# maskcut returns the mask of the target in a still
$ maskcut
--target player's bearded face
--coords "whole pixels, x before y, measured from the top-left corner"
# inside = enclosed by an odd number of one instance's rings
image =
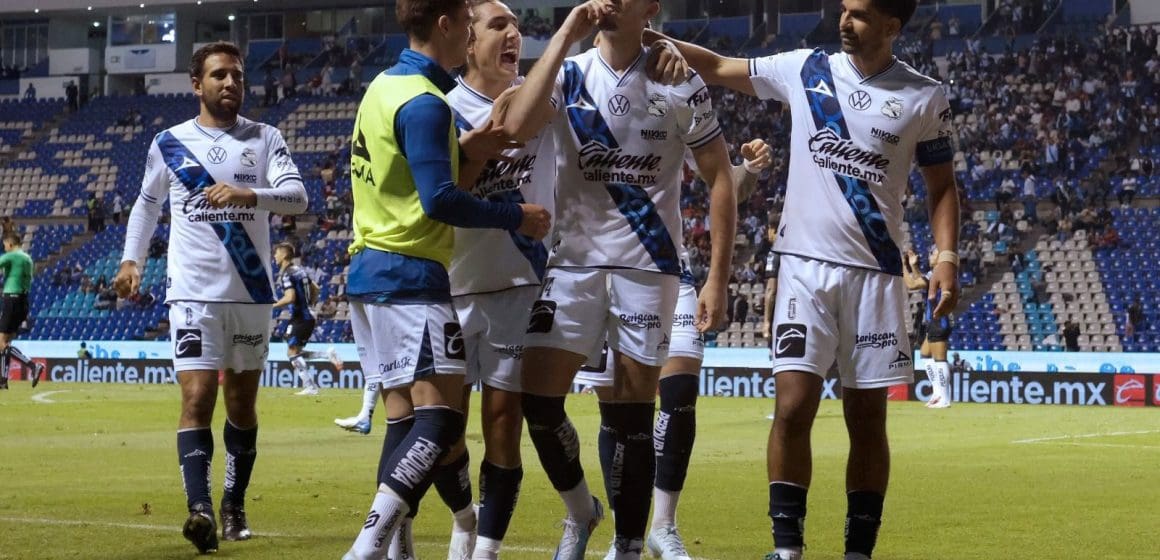
[[[468,52],[468,64],[471,72],[479,72],[490,77],[499,77],[507,81],[514,81],[518,75],[522,40],[515,16],[507,6],[499,2],[490,2],[475,7],[472,16],[472,38],[469,43]]]
[[[236,118],[244,100],[244,74],[241,61],[229,55],[219,53],[206,57],[201,78],[195,82],[195,93],[210,113],[225,120]]]
[[[871,0],[843,0],[839,26],[842,50],[848,54],[858,55],[877,51],[882,48],[888,37],[888,23],[890,18],[874,9]]]

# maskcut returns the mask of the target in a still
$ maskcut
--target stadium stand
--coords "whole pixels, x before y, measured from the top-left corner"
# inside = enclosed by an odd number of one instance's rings
[[[1154,279],[1160,251],[1154,234],[1160,226],[1160,177],[1154,167],[1160,155],[1160,114],[1156,101],[1160,56],[1156,55],[1157,32],[1150,28],[1103,26],[1110,12],[1081,0],[1006,2],[985,20],[977,3],[923,6],[897,52],[920,71],[944,80],[958,132],[955,165],[963,196],[962,283],[967,290],[950,346],[968,350],[1060,350],[1064,322],[1079,323],[1083,350],[1160,351],[1160,287]],[[119,259],[123,225],[89,231],[77,222],[90,214],[90,195],[109,215],[113,198],[121,196],[126,213],[135,199],[149,141],[156,132],[190,117],[194,101],[190,95],[97,98],[70,116],[60,100],[3,101],[0,148],[0,213],[21,219],[30,250],[41,266],[33,289],[33,338],[164,338],[164,251],[147,262],[142,297],[97,310],[100,278],[111,279]],[[316,341],[350,341],[344,282],[350,226],[349,140],[358,95],[311,95],[310,78],[336,61],[326,54],[335,48],[317,40],[251,41],[246,61],[253,76],[270,69],[279,77],[283,63],[296,75],[296,95],[276,97],[276,104],[246,111],[251,117],[280,127],[306,180],[311,206],[301,220],[273,217],[274,239],[295,242],[305,267],[322,288]],[[765,138],[775,150],[774,165],[762,176],[756,193],[741,204],[732,294],[748,304],[725,331],[707,341],[710,346],[764,347],[761,325],[767,224],[776,222],[787,179],[789,116],[780,105],[715,89],[714,100],[734,148],[753,137]],[[777,30],[752,29],[750,17],[667,21],[663,28],[676,36],[748,56],[792,48],[830,23],[818,12],[779,15]],[[333,81],[343,82],[353,59],[363,81],[390,63],[401,47],[398,35],[344,38]],[[707,189],[690,171],[682,187],[685,236],[696,276],[704,278],[710,246],[706,227]],[[915,170],[903,205],[907,221],[901,246],[926,259],[931,241],[922,176]],[[531,36],[547,36],[552,28],[541,14],[530,9],[520,15]],[[1140,327],[1126,325],[1127,310],[1138,299],[1142,301]],[[1024,170],[1030,174],[1035,197],[1023,201]],[[1017,185],[1013,200],[1000,197],[1005,180]],[[1118,233],[1114,244],[1103,239],[1108,224]],[[919,306],[922,297],[914,292],[910,305]]]

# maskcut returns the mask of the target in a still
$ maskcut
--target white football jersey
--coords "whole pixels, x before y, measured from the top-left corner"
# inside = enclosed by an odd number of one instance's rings
[[[897,59],[887,69],[868,77],[862,76],[844,52],[830,55],[820,50],[799,50],[749,60],[750,79],[758,97],[787,102],[793,119],[787,193],[774,251],[899,275],[903,274],[899,243],[903,218],[902,203],[913,161],[923,167],[953,160],[952,114],[940,84]]]
[[[665,86],[651,82],[645,74],[646,48],[623,75],[617,75],[594,49],[566,59],[556,79],[552,102],[559,111],[553,123],[558,151],[557,164],[556,227],[548,266],[561,267],[631,268],[680,275],[679,248],[682,244],[682,224],[679,212],[681,171],[686,147],[696,149],[716,139],[721,133],[707,87],[698,75],[680,86]]]
[[[269,212],[261,209],[236,207],[214,208],[207,201],[203,190],[219,182],[254,189],[275,188],[289,181],[301,181],[301,177],[278,128],[239,117],[236,124],[227,130],[207,129],[192,119],[163,131],[155,137],[149,149],[140,196],[144,202],[159,206],[168,198],[171,210],[168,259],[167,302],[184,301],[254,303],[273,303]],[[144,262],[143,255],[132,255],[128,249],[125,258]]]
[[[548,259],[545,243],[517,233],[494,229],[476,229],[456,228],[454,251],[449,271],[453,296],[492,292],[520,286],[540,285]],[[471,190],[474,195],[497,202],[539,204],[554,214],[555,164],[555,145],[550,127],[525,143],[524,147],[505,151],[504,155],[512,159],[508,162],[490,161]],[[460,134],[488,123],[494,101],[470,87],[460,77],[457,87],[446,96],[454,111]]]

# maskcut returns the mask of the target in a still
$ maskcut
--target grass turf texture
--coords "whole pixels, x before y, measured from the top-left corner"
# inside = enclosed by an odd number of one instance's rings
[[[1160,461],[1160,415],[1151,409],[960,404],[948,410],[930,412],[917,403],[891,403],[890,420],[894,467],[876,559],[1062,559],[1090,553],[1107,560],[1156,558],[1153,534],[1160,489],[1154,466]],[[32,392],[26,383],[14,382],[10,391],[0,393],[0,469],[0,559],[156,559],[193,557],[195,550],[179,536],[186,513],[174,446],[179,393],[174,386],[44,384]],[[370,437],[342,432],[331,420],[357,411],[358,391],[327,391],[318,397],[295,397],[290,390],[264,390],[260,397],[259,455],[246,509],[257,537],[247,543],[223,543],[217,558],[282,559],[339,558],[356,536],[372,498],[374,472],[383,435],[381,408]],[[722,560],[761,558],[770,548],[764,452],[772,400],[703,398],[698,405],[698,439],[678,518],[689,552],[699,558]],[[839,402],[824,402],[814,430],[814,474],[806,533],[810,558],[841,559],[845,503],[843,485],[847,444]],[[510,559],[548,559],[558,538],[563,509],[525,437],[525,481],[503,557]],[[415,532],[421,559],[444,559],[451,518],[433,490],[424,503]],[[593,395],[571,396],[568,409],[581,435],[590,487],[604,500],[595,445],[598,419]],[[215,424],[214,498],[219,501],[224,459],[221,431],[225,407],[219,403]],[[612,533],[611,517],[594,534],[588,557],[602,558]],[[475,474],[483,453],[477,414],[467,430]],[[1114,432],[1146,432],[1019,443],[1023,439]],[[32,395],[47,393],[49,403],[33,402]]]

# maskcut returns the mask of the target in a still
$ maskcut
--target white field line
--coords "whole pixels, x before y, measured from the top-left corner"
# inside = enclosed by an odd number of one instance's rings
[[[50,395],[69,392],[71,390],[54,390],[52,391],[46,391],[35,394],[31,398],[32,401],[42,404],[51,404],[57,402],[52,399],[48,398]]]
[[[1014,444],[1025,444],[1046,443],[1062,441],[1066,440],[1121,436],[1160,433],[1160,430],[1143,430],[1139,431],[1131,431],[1109,432],[1068,435],[1015,440],[1010,443]]]
[[[181,527],[177,524],[170,526],[148,524],[104,522],[24,517],[0,517],[0,522],[34,525],[75,526],[88,526],[117,528],[178,533]],[[554,552],[554,548],[516,545],[504,545],[502,550],[543,554],[549,554]],[[312,535],[293,535],[271,532],[253,532],[256,537],[277,538],[308,538]],[[445,541],[428,540],[422,539],[415,542],[420,545],[434,547],[446,545]],[[602,558],[606,555],[606,551],[590,550],[585,555],[589,557]],[[711,560],[707,558],[697,557],[696,560]]]

